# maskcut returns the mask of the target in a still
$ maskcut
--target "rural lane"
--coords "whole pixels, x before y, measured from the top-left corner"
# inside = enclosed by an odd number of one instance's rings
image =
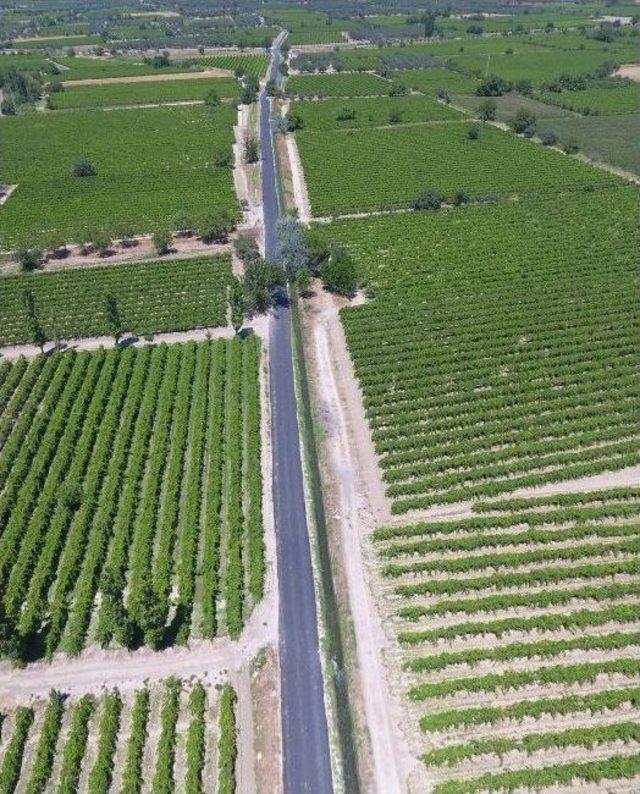
[[[290,308],[281,305],[276,310],[270,324],[270,391],[272,426],[274,518],[276,531],[279,592],[279,637],[281,684],[283,746],[283,774],[285,794],[322,794],[333,791],[332,776],[319,639],[314,581],[307,521],[292,356]],[[274,253],[279,206],[273,138],[271,127],[271,100],[264,90],[260,93],[260,123],[265,239],[265,254],[268,260]],[[269,78],[278,78],[280,36],[273,46]]]

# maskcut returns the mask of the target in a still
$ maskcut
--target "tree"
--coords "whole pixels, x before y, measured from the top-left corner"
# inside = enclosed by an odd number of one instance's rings
[[[21,248],[16,251],[16,257],[23,270],[28,271],[32,271],[38,268],[42,261],[42,251],[38,248]]]
[[[404,83],[394,82],[389,90],[388,94],[392,97],[397,96],[406,96],[409,92],[409,88]]]
[[[354,262],[345,249],[341,248],[334,248],[329,259],[322,268],[322,278],[326,288],[331,291],[349,297],[353,295],[357,288],[357,270]]]
[[[205,98],[205,105],[211,108],[216,108],[220,105],[221,101],[219,95],[215,90],[210,90],[207,94]]]
[[[116,347],[122,334],[122,324],[116,299],[112,294],[106,296],[105,303],[105,315],[107,323],[115,340]]]
[[[31,339],[33,343],[40,348],[41,353],[44,353],[44,346],[47,341],[47,337],[38,319],[36,311],[34,294],[31,290],[24,291],[24,302]]]
[[[477,88],[476,91],[476,95],[483,96],[499,96],[509,92],[512,88],[512,83],[502,78],[495,75],[491,75],[483,80]]]
[[[533,92],[533,87],[530,79],[521,79],[516,82],[514,87],[517,92],[525,96],[530,96]]]
[[[78,161],[73,165],[72,170],[72,175],[78,177],[85,177],[92,176],[96,174],[96,170],[94,165],[87,160],[83,159]]]
[[[246,307],[244,289],[242,282],[235,276],[230,284],[229,298],[229,302],[231,317],[231,324],[237,334],[242,327],[244,319]]]
[[[277,288],[285,285],[286,279],[283,269],[277,265],[267,262],[258,255],[245,262],[244,286],[245,298],[245,312],[251,312],[262,313],[268,310],[273,304],[274,293]]]
[[[476,125],[472,125],[467,131],[467,138],[471,140],[477,140],[480,135],[480,128]]]
[[[497,106],[495,100],[491,99],[487,99],[482,101],[478,108],[478,118],[484,121],[492,121],[496,119],[497,113]]]
[[[221,242],[226,242],[230,231],[234,228],[235,224],[234,220],[230,213],[226,210],[219,210],[209,215],[199,228],[199,234],[204,243]]]
[[[258,162],[260,158],[260,149],[258,139],[254,136],[247,136],[244,142],[243,158],[245,163],[252,164]]]
[[[293,132],[304,127],[304,120],[300,114],[295,111],[290,111],[284,118],[283,128],[285,132]]]
[[[153,234],[152,241],[155,250],[158,255],[164,255],[169,252],[172,240],[172,234],[167,230],[158,230]]]
[[[97,229],[92,232],[91,236],[91,240],[96,251],[98,252],[100,256],[105,256],[109,253],[110,247],[112,241],[111,236],[105,229]]]
[[[265,88],[266,92],[269,96],[273,97],[277,96],[279,92],[277,84],[274,79],[269,79],[266,84]]]
[[[303,231],[297,220],[291,217],[287,217],[278,221],[276,232],[276,249],[274,259],[276,263],[284,268],[289,279],[295,279],[298,270],[306,265],[308,260],[308,252]]]
[[[316,276],[320,275],[323,266],[329,259],[331,252],[325,236],[319,228],[310,227],[304,231],[304,237],[307,254],[307,267],[311,274]]]
[[[556,144],[558,140],[556,133],[552,130],[548,130],[542,133],[541,140],[544,146],[552,146]]]
[[[509,125],[513,131],[519,134],[523,134],[529,127],[535,129],[536,121],[536,116],[528,110],[522,108],[508,121]]]
[[[415,199],[412,204],[413,209],[418,210],[439,210],[443,202],[443,196],[437,191],[429,189],[425,189]]]
[[[568,139],[562,142],[562,147],[563,151],[568,154],[575,154],[579,151],[579,147],[578,142],[574,139]]]
[[[448,90],[445,88],[438,88],[436,91],[436,98],[448,104],[450,103],[450,96]]]
[[[15,115],[17,111],[15,103],[10,96],[5,96],[0,104],[0,112],[2,115],[11,116]]]
[[[296,286],[299,294],[304,297],[308,294],[311,283],[311,276],[308,269],[305,267],[299,269],[296,278]]]

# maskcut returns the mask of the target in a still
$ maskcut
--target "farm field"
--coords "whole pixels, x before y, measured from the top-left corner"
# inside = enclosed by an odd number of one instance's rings
[[[50,94],[49,104],[54,109],[109,107],[122,105],[147,104],[159,104],[184,101],[203,101],[212,90],[223,100],[239,96],[241,89],[240,83],[235,78],[212,78],[210,79],[176,80],[130,83],[68,87],[62,92]]]
[[[388,94],[392,84],[388,81],[374,74],[332,74],[330,75],[296,75],[287,80],[287,92],[289,96],[300,97],[355,97],[373,95],[384,95]]]
[[[545,92],[541,95],[544,101],[587,115],[592,114],[611,115],[633,113],[640,113],[640,84],[620,81],[620,85],[602,87],[598,86],[590,87],[582,91],[567,91],[559,93]]]
[[[226,54],[208,55],[187,60],[184,65],[202,68],[216,68],[229,70],[234,72],[238,70],[245,74],[249,74],[255,76],[261,76],[266,72],[269,62],[268,56],[261,54],[253,54],[233,52]]]
[[[150,232],[170,225],[179,213],[190,218],[197,227],[214,210],[225,209],[238,216],[238,204],[234,191],[232,169],[227,165],[216,165],[230,158],[236,112],[232,107],[222,107],[213,112],[205,106],[112,110],[91,110],[7,117],[0,126],[0,146],[4,155],[3,179],[10,184],[19,184],[10,200],[0,207],[0,247],[43,244],[52,231],[67,241],[80,240],[87,229],[108,227],[116,235],[118,228],[126,226],[134,233]],[[89,160],[97,171],[93,176],[79,177],[72,175],[72,165],[81,160]]]
[[[582,152],[595,161],[607,163],[640,176],[640,140],[636,134],[640,124],[640,113],[612,116],[593,116],[583,117],[577,116],[539,121],[538,130],[540,134],[549,129],[553,130],[561,139],[574,140]]]
[[[523,109],[533,114],[537,120],[563,118],[575,118],[576,114],[571,111],[556,105],[551,105],[537,99],[513,92],[491,98],[496,106],[496,119],[501,122],[506,123],[515,116],[518,111]],[[456,94],[451,97],[452,104],[466,109],[475,114],[487,98],[474,95]]]
[[[0,769],[4,791],[85,791],[92,792],[152,790],[158,792],[210,790],[207,777],[218,792],[235,792],[238,749],[236,717],[237,699],[233,687],[225,686],[219,692],[204,681],[181,682],[178,678],[168,678],[164,681],[142,686],[134,691],[121,692],[115,689],[96,695],[71,696],[54,690],[47,699],[20,705],[2,712],[3,728],[0,749]]]
[[[579,75],[591,73],[605,62],[613,60],[621,63],[627,61],[623,53],[616,53],[615,58],[598,50],[564,50],[557,48],[539,47],[532,51],[509,54],[494,53],[490,54],[462,53],[452,58],[452,65],[469,74],[484,75],[488,73],[497,75],[509,81],[530,80],[534,87],[538,87],[545,81],[556,80],[561,74]]]
[[[396,639],[402,673],[398,685],[421,735],[422,759],[438,794],[575,786],[581,780],[609,791],[635,790],[640,780],[640,686],[640,562],[640,490],[613,491],[484,504],[482,513],[464,520],[414,524],[377,530],[373,540],[381,576],[381,599],[388,627]]]
[[[299,101],[292,104],[291,112],[303,119],[304,129],[323,130],[383,126],[393,123],[416,123],[432,121],[465,120],[465,116],[458,111],[427,97],[412,95],[397,97],[380,97],[373,101],[368,98],[340,99],[328,99],[321,101]]]
[[[358,211],[407,207],[427,188],[438,191],[451,202],[459,191],[471,197],[484,197],[488,195],[529,194],[542,195],[555,192],[560,184],[566,190],[583,190],[585,186],[600,187],[616,183],[618,179],[591,167],[487,125],[481,129],[477,141],[467,137],[472,123],[415,126],[381,129],[318,131],[303,129],[296,134],[314,216],[320,217]],[[495,161],[504,164],[500,170],[494,167]]]
[[[473,93],[478,84],[478,80],[473,77],[466,76],[448,69],[436,67],[424,69],[397,70],[392,73],[393,80],[405,85],[415,90],[434,96],[439,89],[445,89],[451,93]]]
[[[72,57],[66,56],[57,56],[51,60],[61,68],[60,74],[51,79],[64,80],[72,80],[138,76],[145,75],[171,73],[190,71],[183,65],[178,63],[160,67],[147,63],[138,62],[121,58],[103,58],[76,56]],[[193,71],[201,70],[196,66]]]
[[[397,513],[510,492],[519,488],[558,482],[640,463],[636,337],[638,314],[635,298],[638,196],[635,189],[621,185],[588,192],[567,192],[499,204],[335,222],[325,228],[328,238],[346,246],[359,264],[373,298],[366,305],[344,309],[341,315],[392,508]]]
[[[110,335],[111,329],[105,315],[106,297],[111,296],[115,299],[123,331],[141,335],[164,331],[175,331],[198,327],[226,326],[227,288],[231,278],[231,258],[223,257],[177,260],[166,262],[136,263],[64,270],[48,273],[23,274],[0,278],[0,345],[30,341],[31,333],[25,307],[25,293],[32,294],[38,320],[48,339]]]
[[[238,636],[255,602],[261,598],[264,584],[259,376],[260,342],[250,338],[79,353],[68,352],[2,365],[0,433],[0,588],[6,637],[3,648],[14,657],[31,659],[61,651],[75,656],[88,644],[159,648],[187,642],[191,637]]]

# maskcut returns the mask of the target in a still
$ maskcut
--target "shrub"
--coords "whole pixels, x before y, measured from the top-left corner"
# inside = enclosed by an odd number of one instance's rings
[[[23,270],[28,271],[32,271],[38,268],[42,261],[42,251],[37,248],[23,248],[16,251],[16,257]]]
[[[357,272],[355,263],[344,248],[336,248],[332,252],[330,257],[322,269],[322,277],[326,288],[331,291],[342,295],[349,296],[353,295],[357,288]]]
[[[471,140],[477,140],[480,135],[480,130],[477,125],[473,125],[468,129],[467,134],[467,138]]]
[[[548,130],[542,133],[541,140],[544,146],[552,146],[556,144],[558,139],[556,134],[553,130]]]
[[[508,92],[512,89],[512,83],[502,78],[495,75],[491,75],[483,80],[476,90],[476,94],[480,96],[500,96]]]
[[[172,234],[167,230],[157,230],[152,237],[152,241],[154,249],[158,255],[163,255],[169,252],[172,240]]]
[[[436,96],[439,100],[443,101],[448,104],[450,103],[450,96],[446,88],[438,88],[436,92]]]
[[[205,98],[205,105],[212,108],[216,108],[220,105],[221,101],[219,96],[215,90],[210,90]]]
[[[403,96],[409,94],[409,88],[405,84],[394,82],[389,91],[389,96]]]
[[[389,118],[389,122],[390,124],[394,124],[401,123],[402,121],[402,115],[400,111],[395,110],[390,113]]]
[[[59,81],[54,81],[49,84],[49,93],[60,93],[64,91],[64,85]]]
[[[478,106],[478,118],[484,121],[491,121],[496,119],[497,113],[497,106],[495,100],[491,99],[486,99]]]
[[[413,209],[418,210],[439,210],[443,202],[443,197],[439,192],[429,189],[425,189],[415,198],[412,204]]]
[[[576,154],[579,150],[579,145],[575,139],[568,139],[562,143],[562,148],[565,153],[570,154]]]
[[[336,116],[336,120],[341,121],[351,120],[355,120],[357,114],[356,113],[355,109],[346,107],[340,110]]]
[[[95,175],[96,171],[95,166],[90,162],[86,160],[82,160],[75,162],[72,168],[72,175],[78,177],[86,177]]]
[[[214,242],[226,242],[228,237],[229,232],[233,229],[235,224],[228,211],[224,210],[209,216],[200,227],[199,234],[202,240],[207,243]]]
[[[519,134],[524,134],[529,127],[535,130],[536,120],[536,116],[522,107],[509,121],[509,125],[513,131]]]
[[[256,137],[248,135],[244,142],[243,158],[245,163],[252,164],[258,162],[260,158],[260,150],[259,143]]]

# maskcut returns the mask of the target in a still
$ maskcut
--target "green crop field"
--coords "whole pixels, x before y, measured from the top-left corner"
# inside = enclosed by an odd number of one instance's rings
[[[538,47],[534,51],[497,54],[469,54],[465,52],[452,58],[453,65],[465,72],[479,76],[494,74],[510,81],[529,80],[537,87],[543,82],[555,80],[562,74],[580,75],[590,73],[606,61],[613,60],[622,63],[618,55],[614,57],[598,50],[586,49],[582,51],[566,50],[549,47]]]
[[[40,49],[59,49],[80,46],[100,45],[104,43],[101,37],[97,35],[82,35],[76,36],[71,35],[56,38],[48,37],[41,38],[23,39],[13,42],[16,48],[29,50]]]
[[[460,74],[449,69],[435,67],[426,69],[420,69],[400,70],[393,73],[393,80],[403,84],[415,90],[434,96],[439,89],[445,89],[451,93],[471,93],[475,91],[479,81],[475,78]]]
[[[581,91],[565,91],[560,93],[546,92],[541,96],[545,102],[556,104],[564,108],[584,114],[611,115],[635,113],[640,112],[640,84],[634,83],[623,83],[618,86],[614,85],[605,87],[594,86]]]
[[[49,339],[107,335],[111,332],[105,316],[106,297],[110,295],[115,297],[124,331],[140,335],[164,331],[184,330],[195,327],[209,327],[226,325],[227,289],[231,276],[231,264],[228,257],[188,259],[165,262],[136,263],[64,270],[48,273],[25,274],[0,278],[0,345],[30,341],[31,337],[25,307],[25,293],[32,293],[38,319]]]
[[[640,137],[636,134],[640,126],[640,113],[611,116],[575,116],[564,118],[547,119],[539,121],[538,126],[539,135],[548,130],[554,131],[560,140],[574,140],[582,152],[595,161],[606,163],[633,173],[640,175]]]
[[[41,792],[45,790],[101,792],[112,790],[139,792],[147,781],[155,792],[200,792],[208,776],[216,791],[231,793],[236,791],[236,766],[238,754],[237,699],[234,689],[227,685],[218,690],[203,680],[181,681],[175,677],[144,685],[134,691],[107,690],[97,694],[81,695],[52,690],[48,698],[35,698],[2,711],[4,753],[0,766],[4,791]]]
[[[459,191],[473,197],[510,194],[542,194],[556,191],[561,184],[564,190],[611,184],[616,179],[587,165],[489,126],[483,127],[477,140],[469,140],[470,123],[408,126],[397,128],[325,131],[303,130],[296,133],[314,215],[319,217],[363,210],[407,207],[426,188],[438,190],[451,201]],[[501,163],[501,168],[495,168],[495,162]]]
[[[193,637],[238,636],[251,607],[262,595],[264,572],[260,454],[259,343],[256,337],[234,340],[83,353],[65,352],[3,367],[0,464],[0,521],[4,528],[0,541],[0,588],[3,598],[5,628],[27,658],[42,651],[48,656],[58,650],[77,655],[90,642],[134,647],[143,641],[157,648]]]
[[[374,95],[384,95],[388,94],[392,84],[388,81],[376,75],[370,74],[332,74],[330,75],[297,75],[290,78],[287,83],[287,92],[290,96],[311,97],[354,97]]]
[[[390,628],[397,636],[406,698],[412,702],[422,733],[423,759],[438,794],[460,794],[479,791],[543,790],[553,784],[573,787],[580,778],[594,784],[606,780],[606,790],[621,791],[640,774],[638,708],[640,702],[638,609],[640,605],[640,491],[636,489],[519,501],[513,512],[488,512],[463,520],[378,529],[374,541],[385,586],[385,610]]]
[[[640,462],[636,369],[638,365],[637,233],[638,195],[635,188],[622,186],[481,206],[335,222],[325,232],[352,251],[375,296],[367,305],[343,310],[342,317],[393,510],[398,513],[616,469]]]
[[[525,110],[534,115],[537,121],[549,119],[576,118],[575,113],[555,105],[551,105],[529,96],[524,96],[514,92],[491,98],[496,106],[496,119],[501,122],[506,123],[513,118],[519,110]],[[451,99],[452,103],[465,109],[475,114],[483,103],[487,101],[486,97],[471,95],[452,95]]]
[[[209,93],[213,91],[221,98],[232,98],[239,95],[241,88],[240,84],[235,78],[219,78],[201,79],[188,79],[130,83],[68,87],[62,92],[50,94],[50,102],[52,109],[86,108],[124,106],[138,104],[159,104],[183,101],[204,100]]]
[[[85,228],[127,226],[140,233],[168,226],[179,212],[200,221],[217,207],[238,213],[231,167],[215,165],[219,158],[230,158],[236,112],[232,107],[221,107],[214,111],[202,106],[105,111],[91,110],[9,117],[0,124],[0,149],[3,153],[3,181],[19,185],[8,202],[0,207],[0,248],[21,244],[33,245],[45,240],[52,230],[67,240],[77,240]],[[73,164],[84,159],[94,163],[96,174],[88,177],[72,176]]]
[[[256,76],[261,76],[266,73],[269,62],[268,56],[261,54],[232,53],[227,54],[209,55],[187,60],[184,64],[191,67],[224,69],[232,71],[240,70],[244,73]]]
[[[160,67],[122,58],[116,58],[106,57],[102,58],[78,56],[72,57],[65,56],[57,57],[53,61],[62,68],[59,74],[51,79],[67,81],[85,79],[94,79],[183,72],[189,71],[189,67],[179,64],[174,64]],[[190,70],[199,71],[205,67],[194,65]]]
[[[433,121],[464,120],[465,116],[450,107],[423,96],[410,95],[411,96],[343,99],[327,99],[321,102],[313,101],[300,101],[293,104],[292,111],[303,119],[304,129],[319,130],[382,126],[392,123],[415,123]],[[354,118],[343,118],[353,114]]]

